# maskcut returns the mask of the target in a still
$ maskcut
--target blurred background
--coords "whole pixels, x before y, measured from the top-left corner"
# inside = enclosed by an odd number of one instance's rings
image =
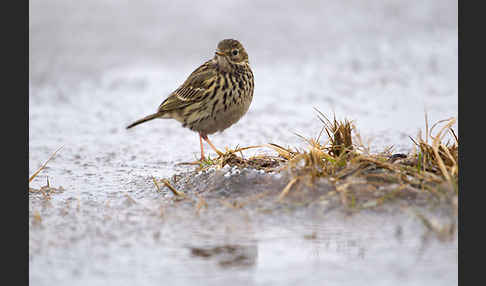
[[[412,148],[408,137],[424,127],[424,112],[428,113],[431,122],[457,115],[457,1],[377,1],[346,0],[342,1],[208,1],[83,1],[47,0],[30,2],[29,51],[31,119],[44,112],[42,105],[62,104],[62,108],[73,108],[68,117],[98,116],[98,123],[117,130],[140,116],[153,112],[161,101],[177,88],[194,69],[211,57],[219,40],[230,37],[240,40],[248,50],[255,77],[255,96],[249,113],[236,125],[214,140],[224,145],[235,143],[230,139],[237,137],[240,144],[269,142],[300,144],[293,131],[312,137],[319,132],[320,124],[316,118],[314,106],[327,115],[354,120],[364,137],[369,137],[378,150],[389,144],[405,150]],[[178,123],[164,121],[141,127],[157,132],[160,125],[171,126],[170,131],[179,132]],[[47,123],[30,120],[32,140],[37,139],[33,130]],[[88,97],[88,107],[79,101],[79,97]],[[97,90],[85,95],[88,88]],[[243,140],[243,134],[254,133]],[[83,122],[92,129],[92,124]]]
[[[126,205],[126,194],[156,209],[160,194],[154,191],[152,177],[165,178],[194,168],[175,164],[196,159],[199,155],[199,136],[173,120],[155,120],[130,130],[124,129],[130,122],[150,113],[200,65],[213,56],[217,43],[224,38],[236,38],[246,47],[255,77],[255,93],[249,112],[234,126],[209,138],[219,148],[274,143],[284,146],[304,148],[306,143],[294,133],[314,138],[322,128],[314,108],[333,118],[353,120],[362,138],[377,152],[393,144],[395,152],[410,152],[414,146],[408,136],[415,137],[420,129],[425,130],[425,111],[431,123],[457,115],[458,83],[458,21],[457,0],[435,0],[245,1],[215,1],[29,0],[29,170],[31,175],[59,146],[65,146],[30,187],[44,186],[48,174],[51,185],[64,187],[65,192],[52,198],[53,208],[42,208],[30,205],[30,215],[41,209],[43,228],[30,228],[29,249],[30,280],[38,285],[66,284],[73,285],[107,285],[106,281],[137,284],[150,280],[154,286],[169,274],[184,286],[188,262],[198,281],[214,271],[216,282],[233,281],[238,274],[254,282],[269,282],[326,281],[329,275],[343,282],[354,276],[356,285],[366,281],[374,285],[434,285],[457,284],[457,245],[440,246],[417,259],[420,238],[409,232],[414,242],[393,240],[393,223],[385,233],[380,219],[369,232],[367,221],[347,226],[338,225],[332,235],[320,229],[334,243],[347,245],[351,232],[368,258],[349,266],[354,260],[338,249],[334,252],[326,249],[320,257],[300,257],[298,262],[299,280],[283,275],[296,260],[292,257],[282,260],[282,252],[293,251],[296,257],[311,245],[299,237],[289,240],[296,232],[290,228],[278,245],[264,237],[282,237],[279,232],[262,233],[256,272],[224,272],[187,259],[182,244],[193,240],[184,231],[198,231],[198,225],[164,232],[177,236],[164,243],[153,242],[152,231],[164,227],[159,220],[149,220],[144,212],[133,212]],[[125,213],[137,223],[104,222],[104,217],[120,217]],[[76,200],[83,212],[64,216],[66,205]],[[324,267],[330,271],[310,274],[316,267]],[[377,279],[375,264],[383,270]],[[121,206],[116,210],[107,207],[112,206]],[[160,260],[169,256],[174,260]]]
[[[148,63],[158,66],[185,68],[190,70],[212,54],[217,42],[225,38],[235,38],[241,40],[249,51],[255,69],[279,65],[289,65],[298,70],[304,65],[312,63],[327,66],[339,61],[343,71],[350,65],[359,70],[382,69],[392,60],[400,61],[423,72],[454,74],[455,50],[457,43],[457,1],[403,1],[399,0],[383,1],[374,0],[312,1],[206,1],[124,1],[91,0],[83,1],[55,0],[37,1],[31,0],[30,5],[30,57],[31,79],[33,83],[42,83],[56,76],[74,73],[99,73],[114,67],[124,67],[136,64],[144,65]],[[321,82],[330,81],[322,75],[314,79]],[[350,58],[346,62],[341,54],[345,54]]]

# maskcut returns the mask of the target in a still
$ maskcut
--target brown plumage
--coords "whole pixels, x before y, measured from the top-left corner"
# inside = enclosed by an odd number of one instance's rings
[[[179,88],[174,91],[160,105],[157,112],[140,119],[129,125],[127,129],[156,118],[171,118],[181,122],[183,126],[200,134],[201,160],[205,160],[202,142],[203,138],[219,155],[223,154],[216,149],[207,136],[218,131],[222,131],[234,124],[247,112],[253,97],[254,83],[254,77],[249,65],[248,55],[241,43],[232,39],[226,39],[219,42],[214,58],[206,62],[194,71]]]

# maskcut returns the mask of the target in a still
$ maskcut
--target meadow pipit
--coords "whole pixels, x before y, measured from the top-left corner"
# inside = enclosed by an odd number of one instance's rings
[[[201,156],[201,160],[205,160],[202,139],[204,139],[219,156],[223,154],[211,142],[208,138],[209,134],[224,130],[237,122],[248,110],[253,97],[254,83],[254,77],[249,65],[248,55],[241,43],[233,39],[226,39],[219,42],[214,57],[206,62],[194,71],[190,75],[182,85],[168,96],[160,105],[157,112],[134,122],[126,127],[128,129],[144,122],[157,118],[171,118],[181,122],[183,126],[199,133]]]

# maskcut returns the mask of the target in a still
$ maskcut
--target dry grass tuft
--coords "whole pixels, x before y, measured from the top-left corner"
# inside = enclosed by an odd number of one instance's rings
[[[412,200],[425,194],[429,197],[445,196],[452,202],[458,191],[458,139],[452,128],[456,121],[455,117],[437,122],[430,129],[426,117],[425,122],[426,128],[424,140],[419,132],[416,139],[410,138],[418,148],[409,154],[392,154],[392,147],[386,148],[382,153],[371,154],[368,147],[363,144],[354,124],[346,119],[338,120],[334,117],[332,121],[316,109],[323,126],[316,138],[303,138],[308,145],[305,150],[298,150],[272,143],[244,148],[227,149],[225,153],[217,158],[200,162],[199,171],[213,167],[222,168],[226,165],[263,170],[267,172],[287,172],[290,178],[286,186],[276,198],[280,202],[288,198],[292,190],[300,190],[301,185],[314,188],[318,180],[324,179],[334,185],[334,190],[329,192],[338,195],[342,204],[350,208],[368,208],[378,206],[396,198],[403,198]],[[259,155],[248,158],[244,157],[242,151],[261,147],[266,147],[275,151],[277,155]],[[452,142],[443,143],[447,133],[453,138]],[[293,198],[300,193],[304,196],[307,192],[293,191]],[[434,129],[438,129],[438,133],[433,133]],[[322,140],[323,135],[327,135],[326,139]]]
[[[286,160],[279,157],[272,156],[266,155],[261,155],[253,156],[249,158],[244,158],[242,151],[263,147],[264,146],[250,146],[242,148],[238,147],[234,149],[227,149],[224,154],[215,159],[211,159],[209,158],[205,161],[200,163],[198,170],[205,170],[212,167],[222,168],[227,165],[232,166],[236,166],[240,168],[250,168],[259,170],[263,170],[267,172],[274,171],[278,166]],[[240,153],[240,156],[236,155]]]
[[[430,130],[426,121],[426,140],[421,139],[420,132],[417,140],[412,140],[418,147],[419,151],[408,154],[391,154],[389,149],[377,154],[366,154],[358,151],[362,146],[353,143],[352,136],[353,126],[349,120],[338,121],[335,117],[332,122],[323,114],[318,111],[323,127],[317,138],[305,139],[308,144],[308,149],[300,152],[284,148],[275,144],[266,145],[278,153],[280,157],[286,160],[281,169],[285,169],[292,175],[289,183],[280,194],[278,200],[281,201],[298,181],[314,181],[320,178],[327,178],[334,183],[343,203],[354,207],[359,205],[372,206],[382,205],[385,201],[398,197],[415,197],[419,192],[428,191],[437,195],[446,193],[448,189],[444,189],[444,181],[457,193],[458,163],[458,139],[451,127],[456,123],[455,117],[440,121],[434,124]],[[447,130],[455,140],[451,143],[442,143]],[[321,145],[320,138],[324,130],[329,139]],[[441,124],[445,124],[434,136],[432,131]],[[377,198],[368,195],[373,192],[383,194]]]
[[[52,199],[51,198],[51,194],[58,193],[60,193],[64,191],[63,187],[57,187],[59,188],[52,187],[49,181],[49,177],[46,177],[46,185],[41,187],[40,189],[33,188],[29,186],[29,194],[32,195],[37,196],[35,195],[41,194],[43,199],[48,200]],[[29,184],[35,179],[42,170],[46,167],[48,162],[53,159],[57,152],[63,148],[63,146],[61,146],[52,154],[50,156],[41,166],[41,167],[34,172],[29,178]]]
[[[33,175],[31,175],[29,179],[29,183],[33,181],[36,176],[46,167],[48,162],[54,157],[57,152],[63,148],[63,146],[61,146],[52,154],[51,155],[46,161],[46,162],[43,163],[39,169],[35,171]]]
[[[457,185],[458,171],[458,138],[451,127],[456,123],[456,118],[448,118],[450,119],[442,120],[434,124],[430,130],[426,130],[425,141],[422,137],[420,131],[416,142],[411,138],[412,140],[418,148],[417,158],[419,171],[427,171],[435,173],[440,173],[452,186]],[[455,140],[451,143],[449,140],[445,145],[442,141],[447,132],[448,130]],[[446,123],[435,136],[432,134],[433,128],[442,123]],[[428,143],[428,139],[431,139],[432,143]]]
[[[324,127],[323,127],[327,134],[329,138],[330,142],[330,146],[328,147],[328,151],[329,155],[334,156],[339,156],[344,153],[347,153],[353,150],[353,145],[351,133],[352,133],[352,128],[351,123],[346,118],[343,122],[337,121],[335,117],[334,117],[332,122],[321,112],[319,110],[315,109],[319,114],[319,120],[323,123]]]

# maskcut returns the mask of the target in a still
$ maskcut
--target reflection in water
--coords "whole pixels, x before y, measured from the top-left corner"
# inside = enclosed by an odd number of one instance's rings
[[[252,245],[225,245],[210,247],[192,247],[190,248],[192,256],[205,258],[207,259],[216,260],[218,264],[222,267],[246,267],[255,266],[258,255],[258,248],[256,244]]]

